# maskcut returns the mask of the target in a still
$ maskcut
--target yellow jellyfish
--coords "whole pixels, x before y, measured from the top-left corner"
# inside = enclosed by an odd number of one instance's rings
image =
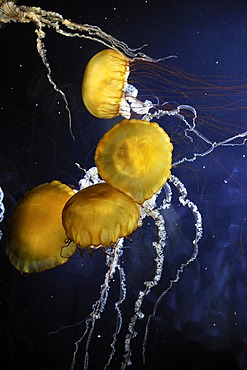
[[[40,272],[65,263],[74,252],[76,247],[72,242],[68,248],[64,248],[61,254],[61,247],[63,246],[66,235],[62,225],[62,210],[65,204],[74,193],[71,188],[59,181],[54,180],[50,183],[45,183],[34,188],[25,194],[24,198],[19,202],[9,220],[8,237],[6,249],[6,253],[14,267],[21,272],[26,273]]]
[[[99,174],[103,179],[114,187],[127,194],[136,202],[141,204],[146,200],[152,197],[164,184],[170,176],[170,171],[172,163],[172,153],[173,147],[167,134],[157,123],[133,119],[131,120],[124,120],[117,124],[105,134],[99,142],[95,154],[95,161]]]
[[[107,49],[95,55],[89,62],[85,70],[82,85],[82,97],[86,107],[91,114],[99,118],[109,119],[118,116],[121,112],[121,104],[123,101],[125,84],[129,73],[129,62],[126,56],[115,50]]]
[[[73,241],[81,248],[99,247],[101,246],[105,247],[113,245],[119,238],[127,236],[137,228],[140,214],[138,206],[130,197],[109,185],[105,183],[102,183],[90,186],[76,193],[66,204],[62,213],[62,221],[68,238]]]

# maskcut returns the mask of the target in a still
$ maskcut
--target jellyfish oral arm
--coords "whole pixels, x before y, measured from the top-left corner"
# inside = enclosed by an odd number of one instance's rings
[[[79,346],[84,337],[87,336],[87,340],[85,350],[84,365],[84,369],[88,369],[89,361],[89,349],[92,338],[97,320],[100,319],[101,315],[105,308],[107,301],[110,287],[110,283],[117,269],[119,271],[120,279],[120,296],[119,301],[115,303],[115,307],[117,312],[117,321],[116,330],[113,336],[114,338],[111,347],[112,347],[112,351],[109,357],[108,363],[110,362],[115,352],[115,347],[116,337],[119,332],[121,328],[122,322],[122,315],[119,307],[124,300],[126,296],[125,275],[123,268],[120,267],[120,258],[123,252],[122,248],[123,244],[123,238],[118,240],[112,253],[112,255],[107,255],[106,259],[106,263],[108,267],[108,271],[106,273],[104,282],[101,286],[100,296],[98,300],[93,304],[92,311],[89,318],[86,321],[86,326],[85,330],[83,334],[75,343],[75,348],[70,368],[72,370],[76,363],[76,356],[79,349]]]
[[[139,292],[138,297],[135,303],[134,310],[135,313],[132,317],[128,326],[128,332],[125,338],[125,350],[124,359],[121,365],[121,370],[123,370],[128,366],[132,365],[131,358],[132,349],[131,344],[132,339],[137,335],[135,328],[138,319],[143,319],[144,315],[141,311],[144,300],[146,296],[151,290],[151,289],[157,285],[161,278],[162,273],[163,269],[164,257],[163,251],[166,243],[166,236],[165,223],[164,219],[157,209],[149,210],[146,208],[147,213],[145,214],[150,216],[154,219],[158,234],[158,241],[152,243],[156,253],[155,264],[155,269],[153,279],[149,281],[144,281],[145,289],[140,291]]]
[[[138,48],[129,48],[127,44],[115,38],[103,31],[97,26],[86,24],[79,24],[67,19],[64,19],[62,15],[56,12],[43,10],[39,7],[18,6],[12,1],[0,0],[0,22],[5,23],[15,22],[22,23],[33,23],[39,28],[43,28],[47,27],[52,28],[58,33],[66,37],[77,37],[91,40],[102,44],[109,48],[122,51],[123,53],[131,58],[139,58],[139,59],[153,62],[157,62],[162,59],[154,59],[139,51],[146,46],[145,44]]]
[[[120,107],[119,112],[124,118],[129,119],[131,118],[131,112],[134,112],[141,115],[148,115],[150,109],[155,107],[155,106],[151,101],[147,100],[146,99],[143,103],[141,100],[137,99],[138,93],[138,89],[132,85],[127,83],[126,83],[123,91],[125,95],[120,104]]]
[[[195,109],[188,105],[180,105],[173,109],[169,110],[159,108],[160,105],[149,100],[142,101],[138,99],[138,89],[134,86],[126,82],[123,90],[124,96],[120,104],[119,113],[127,119],[130,119],[132,112],[142,115],[142,120],[150,121],[153,119],[158,119],[165,116],[174,116],[180,119],[185,123],[186,127],[185,135],[192,141],[194,140],[187,134],[187,131],[194,131],[196,124],[197,113]],[[182,111],[186,111],[191,112],[193,116],[191,125],[187,120]],[[167,102],[161,105],[166,106]],[[151,114],[150,109],[154,109]]]
[[[203,233],[202,218],[200,211],[198,209],[197,205],[187,198],[187,190],[184,185],[176,176],[172,175],[168,181],[175,187],[179,194],[179,201],[182,206],[187,207],[191,212],[194,218],[195,222],[195,236],[192,242],[193,247],[192,252],[190,256],[187,261],[181,264],[177,271],[175,276],[173,280],[170,280],[170,284],[168,286],[161,294],[156,301],[153,310],[152,314],[148,316],[142,348],[143,361],[144,365],[146,361],[145,357],[148,334],[149,330],[149,326],[152,318],[156,315],[157,310],[162,300],[166,295],[172,288],[174,284],[178,282],[185,268],[189,265],[197,258],[198,254],[199,242],[202,237]]]
[[[2,188],[0,186],[0,222],[2,222],[4,217],[5,208],[3,203],[3,199],[4,195]],[[0,241],[2,238],[3,233],[1,229],[0,231]]]

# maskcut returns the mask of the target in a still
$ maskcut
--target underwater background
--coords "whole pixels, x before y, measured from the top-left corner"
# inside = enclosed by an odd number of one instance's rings
[[[47,72],[36,49],[36,37],[34,24],[11,23],[0,30],[0,181],[4,194],[5,215],[1,227],[3,234],[0,252],[0,369],[64,370],[70,368],[76,341],[81,337],[85,329],[85,321],[91,313],[93,304],[99,297],[106,269],[104,252],[98,251],[92,255],[75,253],[66,264],[41,273],[24,276],[14,269],[5,255],[7,221],[15,206],[27,190],[42,183],[56,179],[77,188],[82,172],[75,163],[87,169],[93,166],[95,148],[101,136],[122,118],[106,120],[94,118],[86,109],[81,100],[81,83],[86,63],[105,46],[91,40],[65,37],[47,28],[44,41],[54,81],[66,94],[72,114],[72,129],[75,140],[71,136],[64,101],[47,80]],[[177,268],[190,256],[194,231],[194,221],[190,213],[178,206],[178,196],[174,196],[171,208],[164,213],[167,235],[163,276],[158,286],[146,297],[143,308],[145,318],[137,323],[136,330],[138,334],[132,344],[132,369],[162,369],[171,370],[222,369],[243,370],[247,368],[247,256],[247,205],[246,144],[241,139],[233,141],[233,146],[219,146],[211,153],[192,162],[184,162],[171,170],[187,188],[188,196],[198,207],[203,219],[203,236],[200,241],[198,258],[182,272],[179,280],[161,300],[155,316],[151,319],[146,349],[146,364],[142,364],[142,346],[147,316],[152,313],[155,302],[176,275]],[[221,142],[247,130],[246,66],[247,54],[247,5],[245,1],[222,1],[217,3],[206,1],[84,1],[75,0],[59,2],[52,0],[21,1],[18,5],[39,6],[43,9],[57,12],[78,23],[97,25],[104,31],[134,48],[147,44],[141,51],[154,58],[176,56],[164,61],[161,68],[157,65],[158,78],[153,80],[151,97],[160,101],[191,105],[197,110],[199,131],[213,142]],[[145,281],[152,276],[155,258],[152,244],[157,238],[155,225],[147,220],[126,242],[122,262],[126,275],[127,296],[121,307],[123,323],[117,342],[115,355],[108,369],[120,369],[124,351],[124,340],[137,296]],[[115,303],[118,299],[119,282],[117,277],[112,283],[105,311],[97,321],[89,350],[89,369],[103,369],[108,360],[116,321]],[[178,157],[201,151],[202,143],[195,137],[192,143],[180,138],[185,129],[177,118],[166,117],[157,122],[169,133]],[[76,356],[75,369],[83,368],[86,342],[82,340]],[[140,96],[146,97],[145,83],[147,77],[144,72],[138,78]],[[169,88],[175,84],[178,89],[169,96]],[[205,85],[198,85],[193,76],[197,76]],[[215,87],[208,93],[209,83]]]

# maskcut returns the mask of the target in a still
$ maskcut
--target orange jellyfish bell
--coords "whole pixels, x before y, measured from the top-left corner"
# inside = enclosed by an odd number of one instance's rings
[[[105,183],[100,183],[81,190],[74,195],[66,204],[62,213],[62,221],[68,238],[73,241],[80,247],[85,248],[104,246],[105,247],[110,246],[120,238],[128,235],[134,231],[137,227],[140,214],[138,206],[130,197],[109,185]]]
[[[104,135],[97,145],[95,156],[95,162],[100,176],[114,187],[127,194],[136,202],[141,204],[146,200],[152,197],[164,184],[170,176],[170,171],[172,163],[172,153],[173,147],[167,134],[157,123],[133,119],[131,120],[124,120],[117,124]]]
[[[21,272],[27,273],[40,272],[65,263],[74,252],[76,247],[73,243],[61,252],[61,247],[63,246],[66,235],[62,225],[62,210],[65,204],[74,193],[70,187],[56,180],[49,183],[45,183],[34,188],[30,191],[26,193],[23,199],[18,204],[10,218],[8,229],[8,237],[6,249],[6,253],[14,267]]]
[[[82,85],[82,95],[83,101],[86,107],[91,114],[99,118],[109,119],[118,116],[121,112],[121,103],[124,103],[124,88],[129,72],[129,60],[122,54],[116,50],[106,49],[96,54],[89,62],[85,70]]]

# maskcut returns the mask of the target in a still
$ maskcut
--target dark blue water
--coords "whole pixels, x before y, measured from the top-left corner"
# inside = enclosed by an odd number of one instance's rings
[[[36,50],[34,26],[30,24],[11,24],[0,31],[1,56],[0,81],[0,176],[6,212],[2,228],[4,232],[1,248],[0,288],[1,318],[0,324],[1,364],[8,362],[7,369],[69,369],[75,347],[74,343],[83,333],[85,323],[48,335],[51,331],[80,322],[89,316],[93,302],[97,301],[106,270],[104,254],[99,251],[92,256],[75,254],[67,264],[46,272],[24,277],[11,266],[4,253],[8,217],[26,190],[44,182],[56,179],[76,187],[82,173],[73,163],[78,162],[84,168],[92,167],[95,146],[102,136],[119,118],[107,121],[94,118],[86,110],[81,100],[81,82],[85,66],[92,56],[103,48],[99,43],[83,39],[63,37],[48,29],[45,43],[54,81],[66,94],[72,114],[72,128],[76,141],[71,137],[68,126],[68,116],[61,98],[47,81],[45,69]],[[225,369],[227,364],[232,370],[247,369],[247,303],[246,285],[247,206],[246,146],[236,139],[233,146],[220,146],[211,153],[191,163],[187,161],[171,170],[186,186],[189,198],[198,206],[203,218],[203,237],[199,244],[199,256],[186,268],[179,281],[161,301],[155,317],[151,321],[146,350],[146,365],[142,365],[141,348],[146,323],[145,318],[137,323],[138,336],[133,340],[133,369],[165,369],[170,370]],[[219,5],[200,2],[160,1],[93,2],[72,1],[60,4],[54,1],[24,2],[50,10],[56,11],[77,22],[97,25],[106,32],[135,48],[148,43],[143,52],[155,58],[177,55],[154,68],[159,78],[151,81],[152,95],[161,101],[194,106],[198,114],[198,130],[210,140],[220,142],[247,130],[246,90],[247,30],[246,26],[247,6],[244,1],[222,1]],[[122,306],[123,326],[117,342],[116,352],[110,368],[119,370],[123,353],[124,339],[137,295],[144,281],[151,278],[154,267],[152,241],[156,240],[156,231],[153,224],[147,220],[145,224],[133,234],[124,251],[122,262],[126,272],[127,297]],[[159,286],[148,295],[142,308],[146,316],[151,313],[156,300],[174,276],[181,263],[185,262],[191,252],[195,228],[193,218],[189,212],[179,205],[175,190],[171,208],[164,213],[168,235],[163,276]],[[115,277],[105,311],[96,325],[90,348],[89,369],[103,369],[111,350],[110,345],[115,327],[116,312],[113,305],[118,299],[118,276]],[[170,135],[176,155],[180,158],[205,150],[205,144],[195,135],[192,143],[184,139],[184,127],[179,119],[166,117],[158,122]],[[78,352],[76,369],[82,368],[85,345],[84,339]],[[144,80],[140,93],[145,96],[146,74],[144,70],[137,77],[138,83]]]

